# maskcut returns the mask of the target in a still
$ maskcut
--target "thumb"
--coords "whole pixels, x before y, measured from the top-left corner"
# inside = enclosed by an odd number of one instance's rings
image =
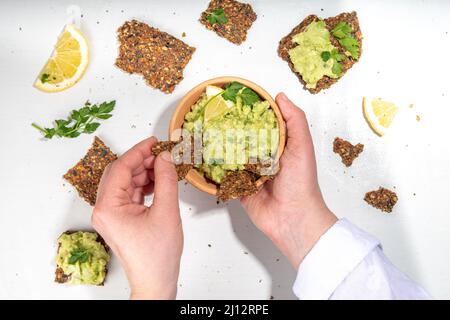
[[[164,151],[156,158],[154,166],[155,184],[153,206],[164,213],[177,212],[179,211],[178,194],[178,177],[173,163],[172,162],[171,155],[168,151]]]

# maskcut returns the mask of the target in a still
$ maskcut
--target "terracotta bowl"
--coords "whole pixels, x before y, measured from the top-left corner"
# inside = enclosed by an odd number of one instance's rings
[[[237,77],[226,76],[208,80],[198,85],[186,94],[179,103],[171,119],[169,130],[169,139],[176,141],[180,137],[172,135],[174,131],[181,128],[184,122],[185,115],[190,111],[192,107],[198,100],[208,85],[213,85],[224,88],[228,84],[234,81],[236,81],[255,91],[263,100],[267,100],[270,104],[277,118],[280,131],[279,138],[279,145],[277,151],[276,160],[278,161],[284,150],[286,139],[286,135],[285,124],[278,106],[272,97],[262,88],[253,82]],[[207,179],[197,171],[194,169],[189,172],[186,177],[186,180],[195,187],[200,190],[213,195],[217,195],[217,185]],[[268,177],[262,177],[256,182],[258,187],[262,186],[268,179]]]

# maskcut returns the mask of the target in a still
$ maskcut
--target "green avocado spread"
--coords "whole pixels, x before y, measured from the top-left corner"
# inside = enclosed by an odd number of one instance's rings
[[[324,52],[330,52],[336,49],[332,44],[330,40],[330,34],[323,20],[310,23],[304,31],[293,36],[292,41],[299,45],[289,51],[290,60],[294,65],[295,70],[301,75],[306,84],[306,88],[315,88],[319,80],[325,76],[332,78],[339,78],[333,71],[334,60],[330,59],[325,62],[322,58],[321,54]]]
[[[57,264],[69,278],[67,283],[72,284],[100,285],[104,282],[106,275],[106,268],[110,258],[103,244],[97,241],[98,234],[91,232],[85,232],[79,231],[71,234],[63,234],[58,238],[59,247],[56,259]]]
[[[202,137],[202,164],[195,164],[196,169],[210,179],[219,184],[228,170],[244,170],[244,164],[249,163],[249,158],[258,158],[262,154],[269,156],[274,153],[274,148],[278,147],[278,124],[276,116],[268,101],[254,101],[248,104],[238,93],[235,102],[227,101],[230,105],[229,109],[224,113],[204,123],[205,108],[212,98],[204,94],[202,96],[186,115],[183,127],[192,133],[201,131]],[[243,92],[247,87],[243,87],[239,92]]]

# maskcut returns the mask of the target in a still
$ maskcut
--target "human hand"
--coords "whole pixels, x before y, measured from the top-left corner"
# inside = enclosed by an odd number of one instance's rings
[[[307,121],[304,112],[290,101],[283,92],[276,96],[276,101],[281,110],[287,129],[287,144],[280,161],[280,171],[273,181],[266,182],[261,190],[256,195],[241,198],[241,202],[253,223],[265,234],[270,238],[289,260],[293,266],[297,269],[301,262],[323,233],[335,223],[337,218],[327,207],[324,201],[318,184],[314,148]]]
[[[126,273],[131,289],[131,299],[174,299],[176,295],[180,262],[183,246],[183,236],[178,199],[178,181],[176,172],[169,152],[163,152],[156,159],[151,152],[151,146],[157,142],[156,138],[152,137],[136,145],[117,160],[108,166],[103,175],[98,189],[97,200],[92,217],[92,224],[117,256]],[[144,206],[144,196],[154,191],[153,203],[150,207]]]

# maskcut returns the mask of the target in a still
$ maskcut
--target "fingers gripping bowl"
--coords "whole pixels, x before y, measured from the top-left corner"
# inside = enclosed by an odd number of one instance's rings
[[[256,84],[250,81],[241,78],[233,77],[219,77],[203,82],[195,87],[185,95],[179,103],[172,117],[169,127],[169,139],[173,141],[178,141],[181,136],[181,130],[184,126],[186,121],[186,115],[193,110],[205,94],[207,88],[225,89],[229,85],[233,83],[239,83],[245,88],[249,88],[258,95],[261,101],[270,106],[271,114],[274,115],[273,120],[278,131],[278,142],[271,155],[273,161],[277,164],[280,157],[283,152],[286,141],[285,124],[279,108],[274,100],[266,91]],[[218,195],[218,185],[203,173],[199,170],[194,169],[189,171],[185,178],[188,182],[198,189],[212,195]],[[256,182],[256,187],[259,188],[271,177],[267,176],[260,176]],[[210,112],[206,109],[202,118],[206,122],[209,113],[214,113],[214,111]],[[208,101],[206,106],[210,105],[209,110],[213,108]],[[225,102],[229,105],[229,100]]]

